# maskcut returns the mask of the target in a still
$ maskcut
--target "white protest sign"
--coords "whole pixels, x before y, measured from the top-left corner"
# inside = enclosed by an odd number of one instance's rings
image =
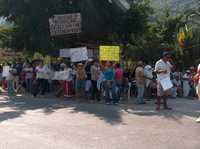
[[[53,77],[52,80],[67,80],[68,78],[68,73],[65,71],[59,71],[55,72]]]
[[[70,49],[71,57],[71,61],[73,62],[77,62],[84,61],[88,60],[88,55],[87,48],[85,47],[82,47],[78,48],[74,48]]]
[[[173,86],[172,81],[171,83],[170,77],[167,77],[161,80],[160,81],[162,87],[164,91],[166,91],[172,88]]]
[[[71,54],[70,49],[60,49],[60,57],[66,58],[70,58],[71,56]]]
[[[10,71],[9,73],[10,70],[10,67],[8,66],[4,66],[3,68],[2,77],[6,77],[9,76]]]
[[[65,14],[59,15],[55,15],[51,18],[49,20],[50,32],[51,36],[62,35],[78,33],[81,33],[81,25],[82,27],[81,23],[82,21],[81,14],[79,13],[73,13],[71,14]]]
[[[44,72],[37,72],[36,77],[42,79],[49,79],[49,74]]]

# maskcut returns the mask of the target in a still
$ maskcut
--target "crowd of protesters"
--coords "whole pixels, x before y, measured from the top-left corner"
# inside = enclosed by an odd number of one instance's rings
[[[62,62],[44,65],[42,60],[38,60],[33,62],[25,62],[19,61],[15,63],[1,65],[0,69],[2,89],[7,90],[8,95],[11,96],[17,93],[29,94],[35,97],[40,96],[44,96],[47,94],[53,93],[58,97],[63,97],[67,98],[76,97],[75,99],[87,99],[92,101],[103,102],[107,104],[117,104],[122,101],[135,96],[135,104],[145,104],[147,100],[157,97],[157,110],[160,110],[160,106],[163,101],[165,109],[170,109],[167,104],[167,97],[170,96],[174,98],[179,97],[183,97],[189,99],[191,99],[198,96],[200,99],[200,65],[198,71],[193,67],[189,68],[182,72],[178,71],[173,65],[174,63],[169,52],[164,52],[161,59],[154,66],[142,61],[137,62],[137,66],[132,71],[126,67],[121,67],[120,63],[108,62],[110,61],[100,63],[96,60],[90,60],[86,62],[72,63],[66,63]],[[161,84],[160,79],[170,76],[173,86],[170,90],[164,91]],[[59,72],[65,76],[64,79],[52,79],[55,72]],[[5,76],[3,71],[6,66],[9,70]]]

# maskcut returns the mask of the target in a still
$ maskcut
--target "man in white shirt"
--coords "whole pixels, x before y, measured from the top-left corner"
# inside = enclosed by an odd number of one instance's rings
[[[146,64],[144,68],[144,75],[146,79],[145,80],[145,98],[149,100],[151,99],[152,95],[151,87],[153,76],[153,70],[152,66],[147,63],[149,62],[145,62]]]
[[[167,102],[167,98],[170,94],[170,89],[164,90],[162,84],[161,86],[161,81],[164,79],[170,78],[170,74],[171,72],[172,66],[170,62],[171,62],[171,53],[167,52],[164,52],[162,58],[158,61],[156,63],[155,67],[155,71],[157,74],[157,106],[156,110],[160,110],[161,101],[163,98],[164,108],[165,109],[171,110],[169,109],[172,109],[168,107]],[[170,83],[171,85],[171,82],[167,82]]]

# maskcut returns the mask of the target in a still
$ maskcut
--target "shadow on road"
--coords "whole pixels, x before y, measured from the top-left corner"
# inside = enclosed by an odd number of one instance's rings
[[[26,112],[26,111],[31,110],[42,110],[43,113],[47,115],[51,114],[56,111],[60,109],[65,109],[70,108],[71,113],[77,113],[81,112],[94,115],[96,117],[112,125],[114,125],[122,122],[121,114],[122,110],[118,107],[110,105],[110,106],[105,105],[101,104],[92,104],[90,103],[71,100],[63,100],[48,98],[41,99],[43,98],[37,99],[29,97],[20,97],[8,98],[4,96],[5,97],[0,99],[0,108],[7,108],[11,111],[3,113],[0,113],[0,122],[10,119],[13,119],[21,116],[27,113]]]
[[[196,100],[178,99],[172,99],[168,101],[171,107],[172,105],[172,110],[162,110],[159,112],[155,111],[155,106],[154,102],[150,102],[146,105],[132,106],[125,107],[124,109],[127,113],[140,116],[160,116],[164,118],[173,120],[179,123],[181,118],[185,116],[194,117],[199,117],[200,113],[200,102],[196,101]]]
[[[164,111],[158,112],[154,111],[155,107],[154,103],[152,101],[146,105],[142,105],[138,106],[132,104],[128,105],[118,106],[98,104],[93,104],[85,102],[84,103],[79,101],[69,100],[66,101],[62,100],[49,98],[43,99],[36,99],[29,97],[22,97],[8,98],[5,96],[0,97],[0,109],[6,108],[6,112],[0,113],[0,122],[2,122],[10,119],[14,119],[24,115],[29,110],[42,110],[43,113],[47,115],[51,114],[56,111],[60,109],[67,109],[69,108],[72,114],[81,112],[93,115],[106,122],[112,125],[123,124],[122,115],[125,112],[130,115],[132,114],[134,115],[147,117],[152,116],[160,116],[165,118],[175,120],[177,123],[184,116],[198,117],[200,114],[200,103],[196,101],[182,100],[171,100],[170,103],[173,107],[174,110],[170,111]]]

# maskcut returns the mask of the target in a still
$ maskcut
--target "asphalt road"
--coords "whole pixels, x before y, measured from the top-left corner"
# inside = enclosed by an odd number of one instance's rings
[[[200,102],[194,100],[178,99],[171,99],[169,104],[173,107],[173,111],[164,111],[158,112],[154,111],[155,107],[154,103],[150,102],[146,105],[133,105],[131,101],[128,106],[122,105],[117,106],[89,103],[70,100],[69,102],[51,98],[42,98],[34,99],[30,97],[17,97],[10,99],[6,96],[0,95],[0,149],[200,149],[200,124],[195,123],[195,119],[200,115]]]

